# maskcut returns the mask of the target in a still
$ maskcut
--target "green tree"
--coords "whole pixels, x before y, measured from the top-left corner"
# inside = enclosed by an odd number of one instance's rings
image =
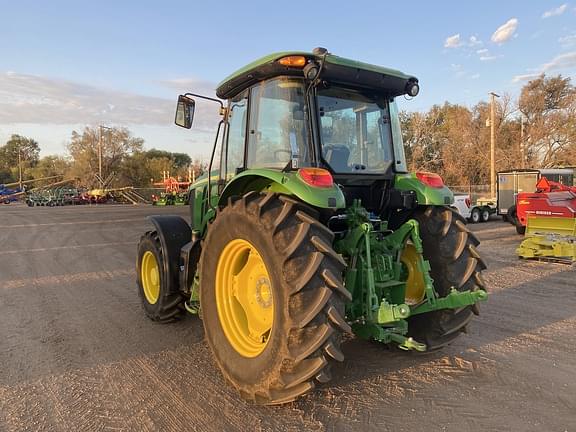
[[[150,187],[151,181],[153,175],[150,170],[148,164],[149,159],[146,152],[139,151],[127,156],[123,159],[117,178],[120,184],[125,185],[130,185],[136,187]]]
[[[530,163],[536,166],[552,166],[562,164],[576,164],[576,89],[571,83],[570,78],[564,78],[560,76],[546,77],[543,73],[540,77],[527,83],[522,90],[519,102],[519,108],[525,117],[526,121],[525,145]]]
[[[14,134],[13,134],[4,146],[0,146],[0,183],[16,182],[19,176],[18,170],[19,156],[22,165],[23,173],[23,177],[26,178],[26,171],[37,164],[39,157],[40,150],[39,145],[34,139]]]
[[[82,133],[75,131],[72,132],[71,140],[67,147],[72,159],[72,165],[71,174],[81,180],[81,183],[87,186],[93,186],[97,185],[95,177],[99,170],[99,148],[101,144],[102,160],[102,172],[104,177],[112,173],[118,173],[122,166],[124,159],[133,153],[142,151],[144,139],[132,136],[130,131],[126,128],[114,128],[102,130],[101,138],[99,128],[95,127],[86,127]],[[119,185],[118,179],[112,184]]]
[[[173,167],[177,169],[182,168],[187,168],[192,162],[192,160],[188,154],[175,152],[170,152],[153,148],[145,153],[149,159],[156,158],[165,158],[171,160]]]
[[[12,172],[12,171],[6,168],[1,168],[0,166],[0,184],[9,183],[16,181],[16,178],[13,177]]]
[[[13,134],[4,146],[0,146],[0,168],[8,169],[17,171],[19,159],[19,154],[24,168],[35,166],[34,165],[38,162],[40,150],[39,144],[34,139],[14,134]]]
[[[46,156],[40,159],[36,165],[28,171],[29,175],[34,179],[38,179],[48,177],[61,176],[68,179],[71,168],[71,163],[66,157],[52,155],[50,156]],[[56,181],[57,180],[51,179],[44,182],[35,182],[33,186],[38,186]]]

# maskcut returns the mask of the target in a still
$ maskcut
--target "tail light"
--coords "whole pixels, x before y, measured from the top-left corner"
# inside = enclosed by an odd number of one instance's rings
[[[468,208],[470,208],[471,204],[471,201],[469,197],[465,198],[465,203]]]
[[[303,168],[298,171],[298,173],[301,179],[306,183],[311,186],[322,188],[329,188],[333,186],[333,180],[332,176],[329,171],[319,168]]]
[[[427,172],[416,172],[416,176],[420,182],[428,186],[435,188],[440,188],[445,187],[442,178],[438,174]]]

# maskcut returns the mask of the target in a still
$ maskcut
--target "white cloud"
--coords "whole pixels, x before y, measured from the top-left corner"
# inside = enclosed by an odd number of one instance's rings
[[[471,74],[470,79],[478,79],[480,78],[480,74],[478,73],[476,73],[472,75]]]
[[[210,97],[215,97],[215,89],[216,85],[213,83],[208,81],[202,80],[192,77],[188,77],[186,78],[179,78],[159,81],[160,84],[165,87],[176,90],[182,93],[188,92],[200,94]]]
[[[95,123],[103,121],[113,121],[117,123],[154,124],[169,124],[174,104],[167,100],[108,89],[100,88],[90,85],[69,81],[11,72],[0,74],[0,123],[48,123],[55,124],[78,123]]]
[[[446,38],[444,45],[445,48],[456,48],[460,46],[461,44],[460,38],[460,34],[455,34]]]
[[[476,54],[480,55],[479,56],[479,60],[482,61],[491,61],[496,59],[500,57],[502,57],[502,55],[498,56],[496,55],[492,55],[488,49],[485,48],[483,49],[476,50]]]
[[[512,82],[515,83],[523,81],[527,81],[538,77],[540,75],[538,74],[526,74],[522,75],[518,75],[513,77]]]
[[[462,47],[467,48],[472,48],[479,47],[483,45],[483,43],[477,36],[473,35],[468,37],[462,37],[460,33],[458,33],[451,36],[447,37],[444,43],[444,48],[458,48]]]
[[[539,76],[540,74],[554,71],[567,70],[572,70],[576,69],[576,51],[571,52],[567,53],[554,57],[550,62],[543,64],[532,73],[514,76],[512,80],[513,83],[533,79]]]
[[[561,45],[564,48],[568,48],[572,46],[576,45],[576,33],[562,37],[559,38],[558,41]]]
[[[26,123],[60,125],[69,124],[91,124],[106,123],[116,125],[153,125],[168,126],[173,124],[176,95],[173,100],[147,96],[89,85],[60,79],[10,72],[0,73],[0,124]],[[198,110],[198,118],[194,123],[201,128],[212,129],[216,110],[211,110],[207,104],[207,109]]]
[[[542,16],[543,19],[561,15],[567,10],[568,5],[566,4],[562,4],[562,5],[556,8],[554,8],[545,12]]]
[[[512,18],[498,28],[491,37],[492,42],[501,44],[509,40],[514,34],[518,26],[518,21],[516,18]]]
[[[471,47],[480,46],[484,43],[475,36],[470,36],[469,39],[468,45]]]
[[[544,72],[572,68],[576,68],[576,51],[571,52],[557,56],[549,62],[542,65],[541,70]]]

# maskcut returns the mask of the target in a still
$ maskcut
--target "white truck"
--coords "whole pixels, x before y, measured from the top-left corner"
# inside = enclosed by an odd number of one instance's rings
[[[454,199],[454,204],[451,206],[455,209],[465,218],[471,223],[486,222],[489,220],[491,215],[496,213],[496,205],[495,200],[481,198],[474,204],[471,202],[470,195],[466,194],[455,194]]]

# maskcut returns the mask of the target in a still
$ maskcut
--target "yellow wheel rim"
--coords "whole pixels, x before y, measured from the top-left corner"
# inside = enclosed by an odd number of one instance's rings
[[[146,251],[142,257],[141,268],[141,278],[143,290],[146,300],[151,304],[156,304],[159,298],[160,292],[160,275],[159,268],[155,255],[150,251]]]
[[[419,303],[424,299],[425,291],[425,284],[424,277],[418,266],[419,255],[413,244],[407,244],[401,255],[401,261],[405,266],[408,274],[406,284],[405,304],[414,305]]]
[[[215,291],[217,307],[220,323],[229,342],[240,355],[250,358],[258,356],[265,349],[271,333],[274,317],[274,308],[272,287],[268,271],[257,249],[248,241],[241,239],[235,239],[227,244],[221,254],[216,269]]]

